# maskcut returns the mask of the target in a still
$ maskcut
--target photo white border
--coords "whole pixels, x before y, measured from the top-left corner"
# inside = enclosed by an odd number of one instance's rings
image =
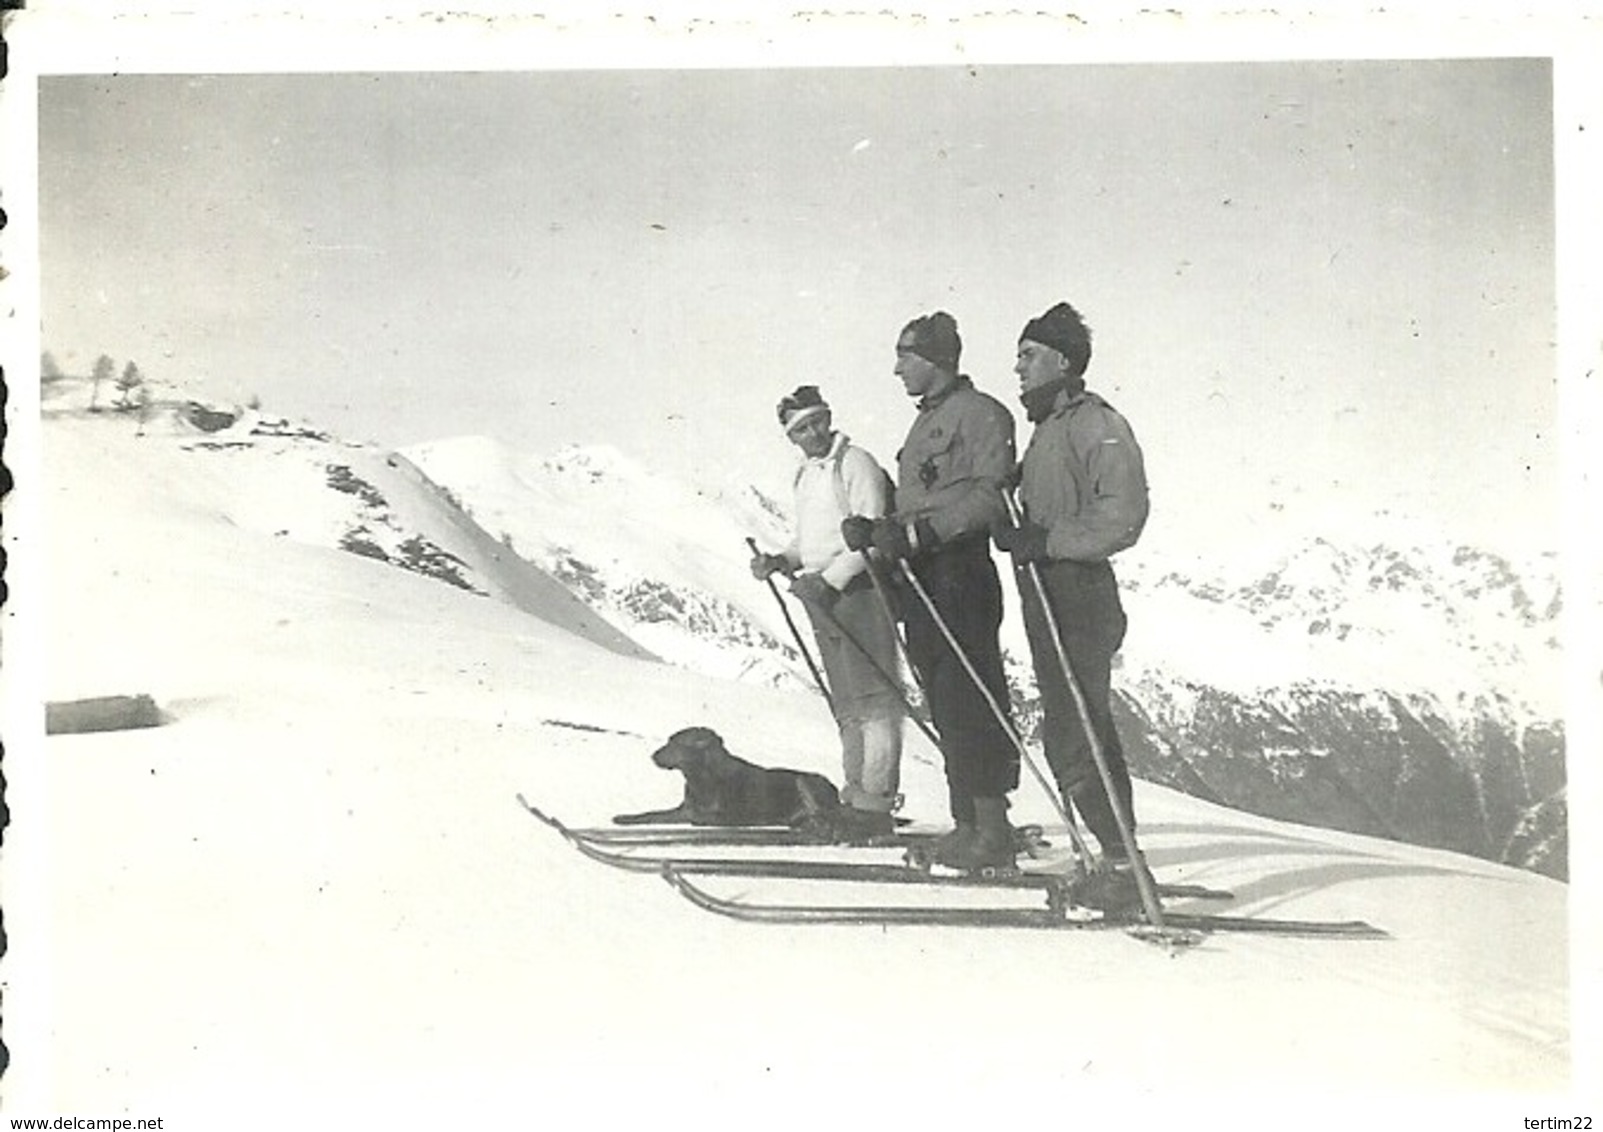
[[[1560,411],[1567,537],[1564,550],[1571,844],[1572,1088],[1568,1098],[1465,1098],[1462,1111],[1444,1111],[1442,1099],[1396,1100],[1382,1113],[1357,1103],[1374,1124],[1516,1128],[1520,1116],[1603,1114],[1595,1067],[1603,1064],[1603,1030],[1595,1004],[1603,988],[1598,819],[1603,745],[1603,562],[1598,533],[1603,506],[1598,488],[1603,327],[1603,165],[1603,21],[1583,3],[1510,6],[1506,4],[1309,5],[1292,10],[1196,5],[1158,10],[1103,3],[1052,12],[954,4],[875,4],[860,10],[815,10],[757,3],[451,4],[449,11],[384,3],[228,4],[226,12],[42,1],[5,14],[11,66],[0,97],[0,192],[10,222],[3,235],[5,319],[0,355],[8,377],[6,460],[19,484],[4,506],[8,567],[0,688],[13,823],[5,838],[3,888],[12,948],[2,967],[8,1019],[28,1017],[28,972],[48,963],[22,927],[49,898],[32,863],[43,841],[28,812],[42,784],[26,733],[42,721],[39,665],[27,663],[42,639],[29,596],[39,590],[43,568],[32,551],[42,517],[37,491],[37,383],[29,379],[39,356],[37,229],[29,202],[37,199],[37,77],[54,74],[693,68],[1398,58],[1546,56],[1554,61]],[[1326,1097],[1305,1126],[1341,1126],[1355,1114]],[[4,1082],[0,1095],[21,1102],[29,1083]],[[1230,1119],[1252,1127],[1253,1097]],[[1042,1111],[1066,1122],[1075,1116],[1054,1103]],[[7,1025],[7,1041],[31,1040]]]

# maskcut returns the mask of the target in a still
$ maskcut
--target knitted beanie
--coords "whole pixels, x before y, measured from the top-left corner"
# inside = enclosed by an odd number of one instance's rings
[[[899,344],[910,336],[906,349],[951,373],[957,373],[962,346],[955,319],[946,311],[938,311],[932,314],[915,319],[905,326],[899,337]]]
[[[1071,377],[1081,377],[1088,366],[1091,354],[1091,335],[1080,314],[1068,302],[1060,302],[1038,317],[1029,321],[1019,336],[1019,341],[1030,340],[1055,349],[1067,360]]]

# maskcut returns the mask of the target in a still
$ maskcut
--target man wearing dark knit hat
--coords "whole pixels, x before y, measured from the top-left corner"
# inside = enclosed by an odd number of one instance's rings
[[[792,575],[791,592],[801,600],[813,625],[842,745],[843,804],[836,817],[837,835],[847,842],[892,833],[899,789],[904,703],[900,687],[887,680],[899,671],[895,629],[874,591],[864,554],[845,545],[839,525],[848,514],[886,515],[891,504],[888,477],[870,454],[833,428],[832,411],[816,386],[801,386],[778,402],[779,423],[803,457],[794,476],[794,536],[782,554],[756,554],[750,563],[753,574],[763,580],[777,572]]]
[[[1113,781],[1116,802],[1134,833],[1131,781],[1110,707],[1112,659],[1122,642],[1127,625],[1110,557],[1136,543],[1148,516],[1149,502],[1142,453],[1126,420],[1099,396],[1086,390],[1084,376],[1091,358],[1091,335],[1078,310],[1060,302],[1026,324],[1019,339],[1015,369],[1021,384],[1020,398],[1035,428],[1021,464],[1019,493],[1023,516],[1020,526],[999,525],[992,534],[998,547],[1011,554],[1017,566],[1033,562],[1043,583],[1067,657]],[[1094,761],[1090,744],[1035,587],[1020,580],[1023,615],[1042,701],[1044,750],[1064,800],[1076,806],[1111,864],[1129,861],[1115,814]]]
[[[909,395],[918,399],[918,414],[899,453],[895,513],[876,522],[857,514],[841,525],[847,546],[872,550],[884,560],[906,562],[995,702],[1005,715],[1009,702],[999,644],[1002,602],[1000,581],[989,550],[988,532],[1005,514],[1001,491],[1015,464],[1014,423],[1009,410],[958,372],[961,342],[953,316],[941,311],[910,321],[897,338],[895,372]],[[922,684],[942,749],[954,830],[937,841],[934,858],[942,864],[967,870],[1010,866],[1016,862],[1007,795],[1019,785],[1019,756],[1015,745],[923,603],[909,593],[903,602],[909,660]]]

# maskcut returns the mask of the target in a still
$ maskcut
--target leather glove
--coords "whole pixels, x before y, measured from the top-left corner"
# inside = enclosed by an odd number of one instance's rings
[[[992,529],[992,539],[997,548],[1012,555],[1015,563],[1039,562],[1047,559],[1047,530],[1032,522],[1026,521],[1018,527],[1000,525]]]
[[[797,575],[790,583],[790,592],[805,603],[826,610],[833,606],[840,593],[817,573]]]
[[[906,521],[895,517],[888,517],[874,522],[874,547],[881,556],[890,559],[906,559],[917,553],[933,548],[939,540],[927,519],[921,518],[913,521],[911,534]]]
[[[773,573],[790,573],[790,563],[783,555],[756,553],[751,560],[750,567],[753,576],[759,580],[767,580]]]
[[[852,551],[862,551],[867,549],[873,544],[874,520],[865,516],[853,515],[847,517],[841,524],[841,534],[846,546]]]

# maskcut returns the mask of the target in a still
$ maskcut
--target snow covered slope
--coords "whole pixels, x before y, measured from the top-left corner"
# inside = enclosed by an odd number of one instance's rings
[[[46,419],[74,423],[51,433],[55,457],[70,467],[91,458],[88,449],[127,450],[119,463],[104,464],[95,484],[105,493],[110,523],[148,522],[141,503],[167,501],[175,511],[155,517],[162,524],[204,516],[250,532],[331,551],[343,551],[418,573],[488,599],[491,608],[538,609],[543,618],[625,655],[650,658],[650,652],[607,623],[561,583],[497,543],[402,457],[246,409],[220,409],[172,398],[156,398],[143,420],[130,413],[87,413],[85,383],[69,379],[56,383],[46,407]]]
[[[466,437],[414,446],[405,455],[445,489],[483,526],[503,537],[507,545],[559,578],[613,624],[670,661],[699,672],[780,687],[805,687],[805,670],[773,598],[746,570],[748,536],[772,548],[785,539],[780,510],[752,492],[731,501],[707,497],[652,473],[615,449],[599,446],[566,449],[548,458],[520,456],[485,437]]]
[[[656,878],[609,871],[574,854],[517,807],[516,792],[580,823],[669,800],[677,788],[646,756],[675,727],[704,722],[756,760],[834,771],[834,731],[814,696],[699,676],[562,629],[566,607],[516,608],[459,585],[277,531],[340,531],[339,517],[274,513],[269,485],[249,522],[222,489],[242,449],[167,450],[119,422],[64,416],[45,421],[49,575],[47,697],[151,692],[170,721],[159,728],[47,738],[43,842],[49,885],[8,886],[6,1110],[166,1116],[173,1127],[425,1126],[516,1112],[533,1125],[559,1114],[609,1127],[686,1120],[714,1128],[834,1123],[843,1104],[865,1121],[964,1123],[1065,1113],[1112,1120],[1194,1118],[1199,1095],[1230,1095],[1238,1123],[1254,1124],[1241,1098],[1299,1126],[1342,1126],[1346,1103],[1421,1094],[1444,1122],[1474,1089],[1474,1112],[1534,1113],[1570,1096],[1570,1028],[1565,885],[1469,857],[1254,818],[1144,783],[1137,787],[1148,852],[1161,877],[1232,887],[1235,913],[1364,918],[1393,933],[1377,943],[1224,936],[1175,956],[1119,933],[763,927],[718,920],[689,907]],[[905,781],[910,817],[934,825],[945,807],[939,771],[915,761]],[[404,476],[383,483],[352,466],[400,511],[422,504]],[[466,579],[491,576],[474,546],[443,547]],[[1051,821],[1042,798],[1024,789],[1016,817]],[[286,448],[282,476],[306,474]]]

